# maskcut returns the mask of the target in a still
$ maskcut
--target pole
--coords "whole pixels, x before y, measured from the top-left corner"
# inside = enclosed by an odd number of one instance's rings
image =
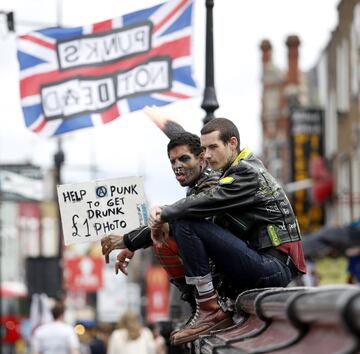
[[[62,142],[60,138],[58,138],[57,145],[57,150],[54,156],[54,168],[55,166],[54,173],[54,202],[57,207],[57,218],[58,240],[58,266],[59,276],[58,280],[60,285],[61,292],[60,290],[59,298],[62,299],[64,294],[63,269],[63,249],[64,247],[62,233],[62,228],[60,214],[60,210],[57,201],[57,185],[60,185],[62,181],[61,169],[65,159],[64,153],[62,149]]]
[[[201,107],[206,111],[206,115],[202,122],[205,124],[215,117],[214,112],[219,106],[216,96],[214,81],[214,57],[213,34],[213,14],[214,0],[206,0],[206,49],[205,60],[206,64],[205,69],[205,85],[203,101]]]
[[[65,155],[62,148],[62,141],[60,135],[57,139],[57,150],[54,156],[54,165],[55,169],[54,174],[54,185],[55,189],[54,194],[54,201],[57,206],[57,218],[58,222],[57,226],[58,232],[58,260],[59,282],[61,291],[60,292],[59,297],[63,302],[65,293],[64,290],[64,278],[63,273],[64,263],[63,256],[64,244],[63,240],[61,219],[59,206],[57,202],[57,185],[60,185],[62,182],[62,167],[65,160]],[[56,0],[56,16],[57,26],[62,26],[62,0]]]

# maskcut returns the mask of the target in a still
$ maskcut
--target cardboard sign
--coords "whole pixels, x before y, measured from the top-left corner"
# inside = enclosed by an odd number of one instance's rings
[[[147,223],[147,205],[145,199],[143,184],[143,179],[139,177],[124,178],[94,181],[75,184],[58,185],[57,191],[64,236],[65,245],[76,243],[96,241],[108,234],[123,234]]]

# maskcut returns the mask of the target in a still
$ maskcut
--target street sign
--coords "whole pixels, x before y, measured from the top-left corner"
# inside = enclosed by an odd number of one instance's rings
[[[96,257],[87,256],[83,257],[77,257],[66,260],[66,285],[67,289],[76,291],[95,292],[102,287],[103,283],[103,269],[104,261],[102,257]]]
[[[122,274],[116,275],[113,268],[108,265],[105,265],[103,276],[103,286],[97,293],[97,317],[99,321],[106,322],[118,322],[120,316],[124,314],[125,311],[130,310],[140,315],[141,307],[141,292],[140,285],[132,282],[128,282],[126,277]]]
[[[40,201],[44,199],[44,184],[42,179],[43,177],[39,167],[28,165],[0,165],[0,191],[4,200],[33,200]]]
[[[168,276],[166,272],[163,267],[157,266],[153,266],[148,269],[146,275],[146,287],[147,309],[147,322],[150,323],[168,319],[169,293],[169,285]]]

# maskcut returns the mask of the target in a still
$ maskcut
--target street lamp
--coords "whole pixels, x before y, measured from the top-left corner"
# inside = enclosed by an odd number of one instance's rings
[[[9,12],[0,10],[0,16],[3,17],[3,20],[7,31],[14,32],[15,32],[15,25],[14,16],[14,12]]]
[[[62,174],[61,172],[62,166],[65,160],[65,155],[62,148],[62,142],[59,137],[57,144],[57,150],[54,156],[54,165],[55,169],[54,174],[54,200],[56,203],[57,197],[57,185],[60,185],[62,182]],[[63,244],[62,229],[60,213],[59,207],[57,205],[57,212],[58,244],[58,257],[59,265],[58,263],[59,276],[59,280],[60,288],[62,293],[58,295],[62,299],[64,290],[63,284],[63,249],[64,245]]]
[[[202,122],[205,124],[214,118],[215,118],[214,112],[219,106],[216,96],[216,93],[214,83],[214,59],[213,36],[213,14],[214,0],[206,0],[206,43],[205,64],[206,62],[205,71],[205,85],[203,101],[201,107],[206,111],[206,115]]]

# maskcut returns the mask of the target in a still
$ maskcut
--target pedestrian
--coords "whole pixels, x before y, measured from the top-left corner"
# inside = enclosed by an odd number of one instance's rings
[[[51,310],[53,318],[53,321],[42,325],[36,329],[31,341],[31,354],[79,354],[80,344],[79,339],[72,326],[64,322],[64,307],[61,303],[57,303]]]
[[[167,354],[167,348],[165,339],[161,333],[159,324],[157,323],[153,323],[148,326],[149,328],[152,332],[155,342],[156,354]]]
[[[89,343],[90,354],[106,354],[106,345],[105,341],[104,336],[101,329],[98,325],[95,325],[95,326],[89,329],[89,332],[91,337]]]
[[[217,267],[243,289],[262,287],[284,287],[295,277],[306,272],[306,268],[301,243],[300,232],[295,215],[283,189],[265,168],[261,161],[247,148],[240,149],[240,140],[238,128],[229,120],[221,117],[210,121],[201,129],[201,143],[205,151],[205,158],[209,166],[213,169],[222,171],[222,175],[217,185],[198,194],[186,197],[171,205],[153,207],[150,212],[149,225],[154,231],[158,230],[162,223],[171,223],[173,235],[176,241],[184,265],[187,283],[196,285],[197,292],[197,310],[195,315],[185,327],[172,336],[172,344],[181,344],[195,340],[199,335],[229,325],[230,315],[222,310],[218,302],[218,296],[215,292],[208,261],[209,257],[214,261]],[[158,242],[156,233],[152,233],[154,243]],[[206,219],[214,216],[214,223]]]
[[[142,325],[138,317],[135,313],[128,311],[123,314],[120,319],[118,324],[118,328],[113,331],[109,338],[107,354],[156,354],[155,349],[155,342],[152,334],[150,330]]]

